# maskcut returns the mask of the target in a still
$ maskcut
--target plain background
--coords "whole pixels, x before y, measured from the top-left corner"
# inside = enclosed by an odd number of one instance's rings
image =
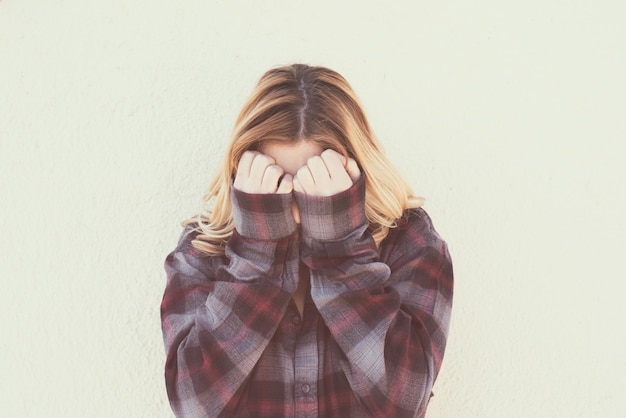
[[[457,1],[315,1],[66,1],[1,0],[0,5],[0,339],[0,417],[171,417],[164,386],[159,306],[165,282],[162,260],[176,244],[182,219],[195,213],[227,142],[237,113],[262,73],[273,66],[298,62],[328,66],[344,74],[357,92],[386,151],[427,202],[425,207],[450,247],[455,266],[456,294],[449,345],[428,418],[626,417],[626,328],[623,323],[626,180],[626,2],[605,0]]]

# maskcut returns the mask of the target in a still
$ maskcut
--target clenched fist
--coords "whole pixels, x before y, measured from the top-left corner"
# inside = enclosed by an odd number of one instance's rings
[[[239,162],[233,186],[237,189],[246,193],[255,194],[269,194],[273,193],[286,194],[291,193],[293,189],[293,178],[289,173],[285,174],[283,168],[276,164],[274,159],[267,155],[254,151],[245,151]]]
[[[322,152],[320,156],[314,156],[308,159],[306,164],[298,170],[293,180],[293,188],[298,192],[316,196],[331,196],[349,189],[360,176],[360,171],[355,160],[350,157],[346,163],[344,156],[331,149],[328,149]]]

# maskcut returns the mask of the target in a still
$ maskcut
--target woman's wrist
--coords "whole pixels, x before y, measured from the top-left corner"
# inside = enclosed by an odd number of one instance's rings
[[[348,189],[331,196],[314,196],[294,191],[293,193],[299,210],[303,236],[308,238],[323,241],[329,241],[341,239],[368,222],[365,213],[365,179],[363,175]]]
[[[261,240],[277,240],[291,235],[296,231],[297,227],[291,211],[293,197],[291,193],[283,194],[274,193],[270,194],[255,194],[243,192],[232,187],[231,192],[232,211],[236,229],[243,237]]]

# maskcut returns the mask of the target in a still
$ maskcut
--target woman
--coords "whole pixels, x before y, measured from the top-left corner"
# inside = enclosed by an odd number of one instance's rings
[[[338,73],[323,67],[293,65],[270,70],[263,76],[238,118],[223,166],[211,184],[206,199],[208,207],[197,217],[185,222],[186,228],[176,248],[166,259],[167,284],[160,309],[167,356],[164,375],[171,406],[178,417],[423,417],[444,355],[453,293],[452,265],[445,242],[439,237],[419,200],[384,155],[349,84]]]

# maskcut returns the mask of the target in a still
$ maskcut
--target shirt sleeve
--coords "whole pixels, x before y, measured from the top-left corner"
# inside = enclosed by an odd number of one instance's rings
[[[314,197],[301,194],[296,195],[303,222],[302,258],[311,270],[311,295],[334,340],[345,356],[343,371],[357,400],[374,416],[413,417],[422,416],[427,406],[433,384],[440,369],[446,344],[452,303],[453,283],[452,264],[446,244],[435,231],[425,211],[419,209],[408,211],[396,229],[392,229],[384,245],[391,250],[382,261],[368,227],[363,207],[365,190],[363,177],[348,191],[329,197]]]
[[[197,233],[190,229],[186,229],[177,247],[165,260],[167,282],[161,306],[162,327],[166,352],[165,379],[170,404],[175,414],[182,417],[232,417],[244,395],[246,380],[275,332],[297,283],[297,232],[294,226],[279,220],[288,216],[291,204],[289,195],[254,195],[233,191],[233,201],[236,206],[236,224],[246,236],[236,229],[227,244],[224,256],[206,256],[191,246],[191,242]]]

